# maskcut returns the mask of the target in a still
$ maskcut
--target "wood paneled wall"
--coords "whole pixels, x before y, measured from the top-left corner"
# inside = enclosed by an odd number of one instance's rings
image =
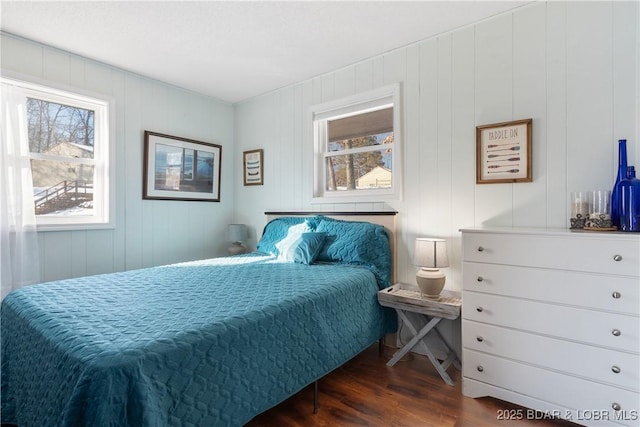
[[[258,238],[262,231],[265,210],[361,210],[391,208],[399,211],[399,279],[413,284],[415,271],[410,260],[415,236],[440,236],[449,240],[451,265],[447,287],[459,290],[461,273],[459,228],[471,226],[568,227],[569,192],[578,190],[607,189],[613,185],[617,161],[617,138],[627,138],[630,164],[640,165],[638,89],[639,5],[635,2],[539,2],[385,54],[357,64],[236,104],[236,157],[244,150],[264,148],[265,186],[243,187],[240,170],[235,173],[236,218],[252,226]],[[361,203],[312,205],[312,137],[309,106],[396,82],[403,84],[403,166],[404,188],[402,200]],[[533,183],[475,185],[475,126],[533,117]]]
[[[6,34],[1,34],[2,73],[40,83],[51,83],[71,90],[78,89],[109,96],[115,103],[115,133],[110,137],[116,153],[109,172],[116,175],[116,211],[115,228],[98,230],[39,232],[41,268],[43,281],[133,269],[226,254],[224,238],[226,225],[233,221],[234,110],[232,105],[94,61]],[[144,129],[222,145],[222,160],[221,203],[142,200],[142,173],[143,135]]]

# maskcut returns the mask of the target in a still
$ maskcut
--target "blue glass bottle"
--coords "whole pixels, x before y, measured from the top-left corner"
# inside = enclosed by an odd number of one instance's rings
[[[627,177],[619,183],[620,193],[620,230],[628,232],[640,232],[640,179],[637,179],[634,166],[629,166],[627,170]]]
[[[617,177],[611,193],[611,215],[612,225],[613,225],[620,229],[620,191],[619,186],[622,180],[626,179],[627,167],[627,160],[626,139],[620,139],[618,142],[619,147],[618,148],[619,157]]]

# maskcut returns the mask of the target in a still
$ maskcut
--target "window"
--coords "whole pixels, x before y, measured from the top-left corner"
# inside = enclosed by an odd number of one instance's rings
[[[109,105],[107,101],[37,85],[2,78],[3,94],[6,85],[13,86],[12,107],[20,111],[28,139],[31,171],[33,179],[34,204],[38,229],[96,228],[110,226],[113,217],[111,210],[109,166],[110,151],[109,146]]]
[[[312,107],[314,130],[315,159],[314,164],[314,201],[320,201],[377,201],[387,198],[398,198],[400,194],[400,181],[399,152],[400,142],[399,85],[393,85]]]

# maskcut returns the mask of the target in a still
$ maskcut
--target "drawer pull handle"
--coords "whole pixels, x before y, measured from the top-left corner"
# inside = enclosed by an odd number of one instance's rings
[[[621,335],[621,331],[618,329],[614,329],[613,328],[612,333],[615,336],[619,336]]]
[[[477,365],[477,371],[479,372],[483,372],[484,370],[483,366],[479,365],[478,367]]]
[[[486,249],[482,246],[479,246],[477,250],[479,251],[477,252],[482,252]]]
[[[618,262],[622,260],[623,259],[621,255],[616,254],[616,256],[615,254],[613,258],[614,260],[614,261]]]
[[[479,336],[476,338],[478,342],[483,342],[483,340],[484,340],[482,336]]]
[[[618,374],[622,371],[621,370],[617,365],[616,367],[615,365],[611,367],[612,372],[616,374]]]
[[[477,312],[482,312],[484,311],[483,307],[479,306],[476,308]]]
[[[478,276],[477,279],[478,282],[483,282],[484,280],[485,279],[481,276]]]
[[[612,404],[612,408],[616,411],[620,411],[621,409],[621,405],[619,403],[615,402]]]
[[[615,291],[612,293],[612,297],[615,299],[620,299],[621,297],[621,293],[617,291]]]

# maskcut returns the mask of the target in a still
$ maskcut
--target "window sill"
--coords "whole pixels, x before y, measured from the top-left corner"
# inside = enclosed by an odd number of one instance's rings
[[[342,203],[372,203],[392,201],[396,201],[401,200],[400,195],[393,192],[382,193],[381,191],[374,194],[369,194],[351,193],[338,195],[324,196],[316,196],[311,199],[311,204],[326,204],[333,203],[331,204]]]
[[[69,231],[84,231],[88,230],[111,229],[115,229],[115,223],[91,223],[79,224],[37,224],[37,232]]]

